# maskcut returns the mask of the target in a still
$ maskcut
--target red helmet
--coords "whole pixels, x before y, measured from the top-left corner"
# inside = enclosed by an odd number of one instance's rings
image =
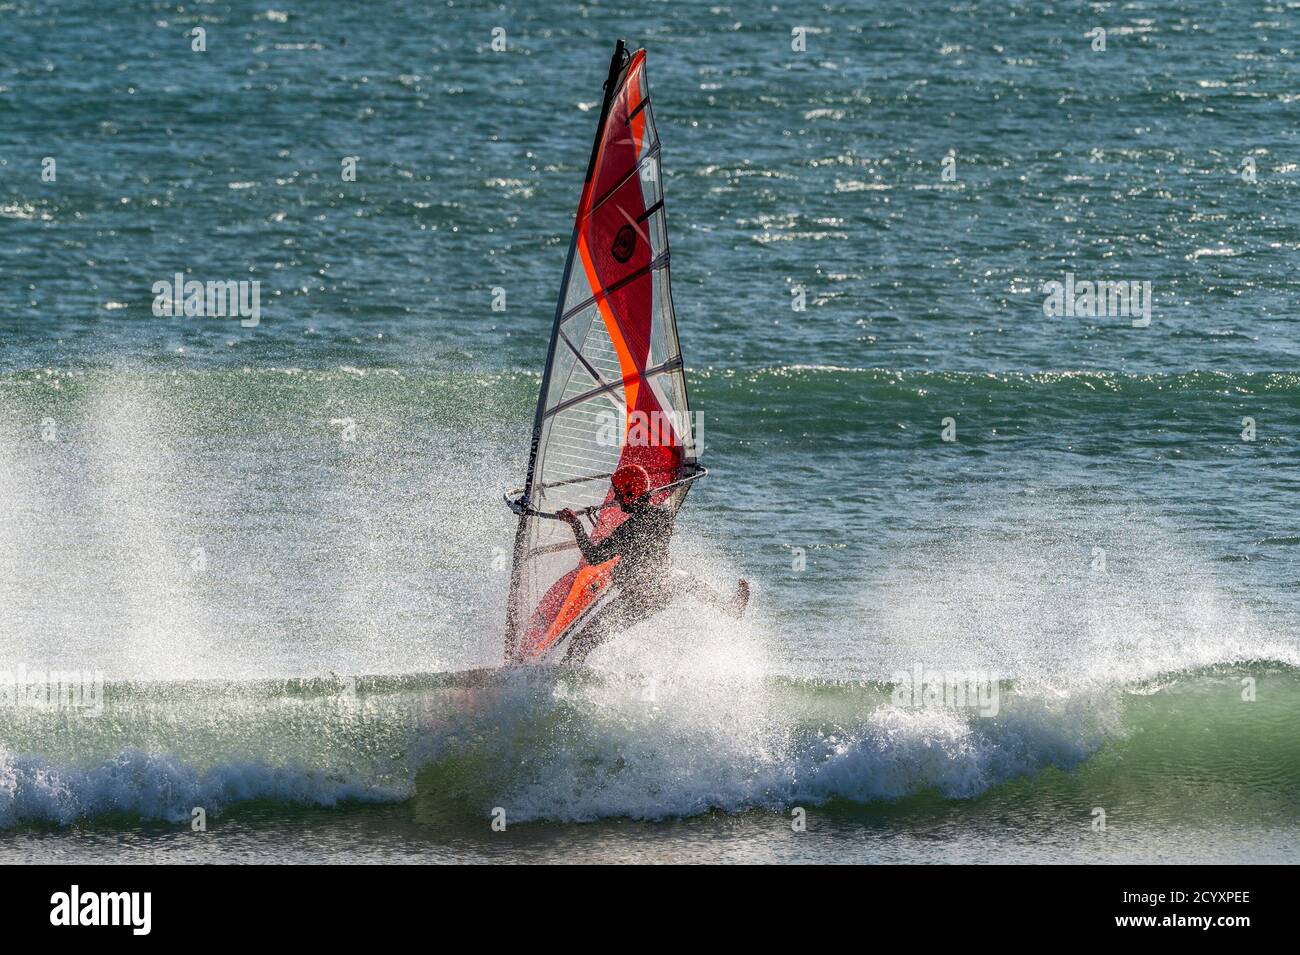
[[[643,466],[635,464],[624,464],[617,468],[611,476],[611,482],[614,489],[616,498],[626,502],[634,501],[644,496],[650,489],[650,481],[648,473]]]

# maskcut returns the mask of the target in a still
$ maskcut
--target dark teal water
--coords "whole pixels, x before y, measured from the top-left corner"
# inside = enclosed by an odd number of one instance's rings
[[[150,362],[417,365],[464,360],[534,369],[561,266],[613,36],[646,46],[664,150],[678,301],[694,366],[819,364],[969,370],[1257,371],[1293,369],[1297,204],[1295,11],[1287,6],[1200,2],[1124,5],[992,3],[789,6],[645,4],[637,15],[618,6],[385,4],[380,11],[329,3],[288,10],[285,23],[267,19],[268,4],[121,4],[109,18],[98,4],[6,2],[0,52],[5,243],[3,305],[7,365],[127,356]],[[149,286],[179,268],[206,275],[262,278],[273,300],[256,332],[151,318]],[[1118,322],[1044,321],[1038,287],[1065,272],[1154,283],[1156,320],[1143,331]],[[806,285],[811,308],[792,314],[789,286]],[[358,182],[340,182],[341,157],[360,156]],[[187,30],[208,29],[208,53],[190,53]],[[807,53],[791,52],[791,28],[809,26]],[[58,184],[39,182],[43,156],[58,160]],[[1108,27],[1107,51],[1092,53],[1087,30]],[[941,181],[943,156],[957,155],[957,182]],[[507,288],[507,312],[490,311],[492,287]],[[491,52],[492,28],[506,29],[509,51]],[[1258,166],[1254,185],[1238,175],[1249,156]]]
[[[1215,785],[1157,799],[1179,770],[1123,741],[1175,732],[1170,721],[1133,715],[1152,681],[1210,700],[1205,673],[1300,664],[1296,507],[1300,398],[1297,12],[1291,5],[1183,4],[564,5],[118,4],[0,2],[0,670],[62,666],[170,688],[151,719],[80,725],[84,746],[0,708],[0,846],[7,857],[102,856],[126,833],[133,851],[164,856],[189,800],[222,803],[210,841],[183,857],[385,858],[413,844],[440,858],[706,858],[928,859],[935,830],[962,847],[995,845],[998,858],[1229,859],[1296,845],[1296,754],[1218,696],[1205,736],[1234,742],[1222,758],[1168,742]],[[498,664],[511,521],[498,495],[520,481],[538,374],[612,41],[646,46],[663,159],[682,345],[710,471],[684,513],[677,560],[723,587],[742,574],[754,581],[754,614],[739,628],[680,607],[591,660],[601,679],[658,680],[679,703],[654,719],[594,690],[526,782],[495,765],[531,737],[522,730],[458,752],[439,728],[402,717],[354,732],[304,711],[291,730],[260,728],[295,699],[246,689],[267,678],[455,673]],[[770,681],[882,683],[917,664],[996,671],[1035,702],[1023,725],[995,732],[960,715],[905,714],[851,693],[836,711],[767,703]],[[262,322],[153,317],[151,285],[174,274],[262,281]],[[1044,316],[1042,285],[1065,276],[1152,283],[1152,320]],[[1123,793],[1140,825],[1101,854],[1073,828],[1090,797],[1082,777]],[[239,701],[196,747],[160,727],[212,706],[188,681],[232,681]],[[777,842],[794,799],[840,806],[820,841]],[[529,835],[510,852],[478,835],[496,800],[514,799]],[[511,726],[560,718],[526,694],[504,707]],[[1036,821],[1018,831],[987,805],[1006,799]],[[456,713],[466,694],[417,692]],[[720,686],[739,686],[721,717],[710,709]],[[344,156],[359,156],[356,183],[339,177]],[[807,26],[807,52],[791,51],[791,29]],[[207,30],[207,53],[190,51],[192,27]],[[329,746],[293,742],[315,726]]]

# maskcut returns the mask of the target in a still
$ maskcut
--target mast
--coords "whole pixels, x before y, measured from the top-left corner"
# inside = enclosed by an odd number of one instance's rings
[[[564,266],[536,409],[523,494],[518,503],[521,507],[513,554],[511,590],[512,595],[526,542],[527,524],[526,509],[529,504],[544,421],[545,401],[550,385],[551,372],[559,337],[565,297],[576,256],[578,233],[577,225],[588,204],[598,154],[613,98],[623,80],[629,56],[623,39],[618,39],[612,55],[605,84],[601,111],[594,137],[570,245]],[[508,607],[507,630],[507,653],[513,653],[516,644],[519,612],[512,599]]]

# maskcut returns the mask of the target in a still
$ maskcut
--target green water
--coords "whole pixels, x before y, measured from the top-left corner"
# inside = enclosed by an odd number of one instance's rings
[[[1300,714],[1300,682],[1293,667],[1261,664],[1161,676],[1123,692],[1000,685],[998,713],[983,717],[948,710],[890,711],[890,685],[758,680],[660,682],[646,677],[485,671],[457,676],[241,683],[109,685],[100,718],[30,710],[4,730],[5,750],[45,751],[53,764],[10,764],[6,770],[21,779],[19,800],[7,807],[4,859],[171,860],[564,861],[904,861],[937,862],[1182,861],[1295,862],[1300,752],[1293,729]],[[207,813],[203,831],[192,829],[195,806]],[[1254,700],[1243,700],[1243,680],[1253,681]],[[260,761],[246,760],[254,739]],[[89,767],[77,774],[50,765]]]

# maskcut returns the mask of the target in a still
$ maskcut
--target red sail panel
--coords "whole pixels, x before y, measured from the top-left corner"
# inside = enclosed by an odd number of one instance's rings
[[[663,214],[656,148],[652,157],[646,148],[648,93],[644,79],[645,51],[638,51],[631,59],[625,80],[613,100],[598,150],[594,177],[585,190],[577,221],[577,252],[588,288],[593,289],[598,314],[618,359],[626,413],[625,435],[631,434],[639,421],[648,440],[624,441],[618,464],[633,463],[645,466],[656,488],[675,481],[684,462],[685,446],[675,431],[680,426],[653,387],[645,386],[652,328],[665,317],[656,314],[653,264],[666,253],[666,241],[657,249],[651,234],[650,209]],[[624,518],[620,509],[603,510],[596,529],[598,535],[608,532]],[[650,441],[652,425],[659,425]]]

